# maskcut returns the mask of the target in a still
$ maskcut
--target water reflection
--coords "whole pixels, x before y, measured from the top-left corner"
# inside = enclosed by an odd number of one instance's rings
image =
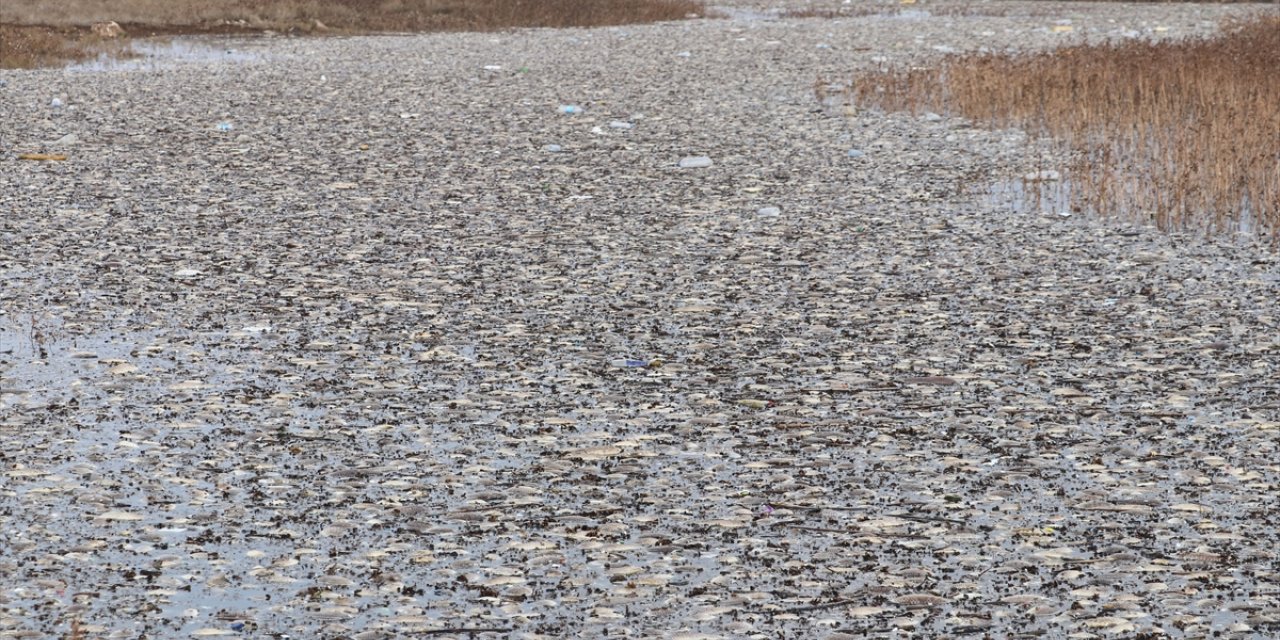
[[[182,37],[158,40],[133,40],[123,55],[119,52],[102,52],[97,58],[68,65],[65,69],[75,72],[131,71],[164,69],[182,65],[220,63],[245,63],[262,59],[261,52],[226,46],[232,41],[208,37]]]
[[[1007,207],[1019,212],[1068,213],[1072,211],[1071,199],[1072,187],[1070,180],[1028,180],[1020,178],[1016,179],[997,181],[991,184],[987,192],[987,198],[992,205],[1003,208]]]

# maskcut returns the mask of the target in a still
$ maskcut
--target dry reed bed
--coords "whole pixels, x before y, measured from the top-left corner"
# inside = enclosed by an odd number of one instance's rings
[[[0,24],[0,69],[31,68],[59,64],[69,61],[89,58],[106,45],[102,40],[93,36],[87,29],[59,28]]]
[[[694,0],[289,0],[266,2],[250,0],[204,0],[174,3],[167,0],[122,0],[110,3],[76,0],[52,4],[44,0],[8,0],[0,5],[0,68],[33,68],[93,57],[109,48],[86,29],[94,22],[113,21],[124,25],[127,32],[146,35],[209,32],[272,30],[310,33],[331,30],[349,33],[396,31],[402,32],[488,30],[524,27],[590,27],[677,20],[702,12],[702,5]]]
[[[1060,7],[1049,3],[1034,3],[1030,5],[1024,3],[983,0],[955,3],[919,2],[915,0],[860,0],[859,2],[832,6],[807,6],[788,9],[778,15],[782,18],[805,19],[837,19],[873,16],[888,16],[915,13],[938,17],[1005,17],[1009,16],[1044,17],[1061,15]],[[1206,0],[1131,0],[1137,3],[1166,3],[1172,1],[1204,4]],[[1257,0],[1208,0],[1213,4],[1258,4]],[[1280,4],[1280,0],[1267,0],[1272,4]],[[1081,0],[1082,3],[1093,2],[1097,0]]]
[[[1245,232],[1276,238],[1280,231],[1280,74],[1280,16],[1260,16],[1231,24],[1217,37],[1174,41],[1140,41],[1072,46],[1052,51],[1020,54],[990,53],[953,56],[930,68],[890,69],[858,76],[849,89],[853,101],[890,110],[945,110],[997,127],[1023,128],[1035,135],[1049,135],[1061,141],[1074,157],[1065,182],[1054,185],[1067,191],[1074,209],[1138,217],[1166,229]]]
[[[0,23],[64,26],[111,20],[121,24],[148,27],[186,26],[205,27],[230,23],[261,29],[294,29],[307,31],[315,29],[317,20],[326,28],[355,31],[417,31],[535,27],[587,27],[682,19],[701,10],[701,4],[692,0],[282,0],[267,2],[256,0],[196,0],[177,2],[166,0],[120,0],[110,3],[87,0],[70,0],[52,5],[44,0],[8,0],[0,6]]]

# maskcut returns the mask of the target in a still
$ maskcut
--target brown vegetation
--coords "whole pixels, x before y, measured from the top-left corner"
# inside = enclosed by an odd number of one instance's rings
[[[521,27],[585,27],[684,19],[690,13],[701,13],[702,6],[694,0],[185,0],[6,0],[0,4],[0,23],[51,26],[87,26],[93,22],[115,21],[130,31],[132,27],[154,28],[187,27],[195,29],[216,29],[228,25],[259,29],[313,31],[319,22],[323,28],[354,32],[381,31],[487,30]]]
[[[103,49],[104,37],[95,38],[90,30],[93,23],[118,22],[129,35],[247,32],[270,30],[307,33],[332,32],[350,33],[491,30],[524,27],[589,27],[676,20],[703,12],[699,0],[113,0],[5,0],[0,3],[0,68],[34,67],[93,57]]]
[[[1021,128],[1035,135],[1047,134],[1067,146],[1075,160],[1065,178],[1072,206],[1079,210],[1135,216],[1164,228],[1246,232],[1280,238],[1280,76],[1280,16],[1268,15],[1226,26],[1220,35],[1210,38],[1159,42],[1143,41],[1077,46],[1025,55],[989,54],[951,56],[937,66],[859,75],[849,90],[852,101],[896,111],[944,110],[997,127]]]
[[[949,1],[940,3],[912,0],[860,0],[854,3],[822,7],[806,7],[787,10],[778,15],[783,18],[820,18],[827,19],[906,15],[912,12],[925,13],[931,16],[956,17],[994,17],[1017,16],[1042,17],[1061,15],[1061,8],[1048,3],[1038,6],[1027,3],[994,2],[990,0],[977,0],[962,2]],[[1280,3],[1280,0],[1123,0],[1143,3],[1192,2],[1213,4]]]
[[[88,29],[78,29],[71,27],[21,26],[0,24],[0,69],[31,68],[95,57],[102,39],[92,35]]]

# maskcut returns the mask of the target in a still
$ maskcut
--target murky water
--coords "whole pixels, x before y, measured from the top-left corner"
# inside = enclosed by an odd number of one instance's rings
[[[134,57],[123,57],[110,53],[102,53],[95,59],[71,64],[65,68],[72,72],[133,71],[164,69],[182,65],[220,63],[244,63],[263,59],[261,52],[250,48],[246,48],[243,40],[232,41],[210,37],[180,37],[152,40],[138,40],[129,44]]]
[[[996,181],[987,188],[986,198],[990,204],[1003,210],[1011,208],[1019,212],[1065,214],[1071,213],[1071,203],[1072,187],[1069,180],[1028,180],[1020,178]]]

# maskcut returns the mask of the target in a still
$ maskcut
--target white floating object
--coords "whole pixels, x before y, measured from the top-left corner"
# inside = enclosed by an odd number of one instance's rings
[[[487,71],[498,71],[502,69],[502,65],[486,65],[482,68]]]
[[[103,521],[140,521],[145,518],[139,514],[123,511],[114,510],[105,512],[97,516],[95,519]]]
[[[173,277],[184,279],[194,278],[200,276],[203,272],[197,269],[187,268],[177,270],[173,273]]]
[[[263,333],[271,331],[272,327],[265,325],[251,325],[251,326],[242,327],[242,331],[249,333]]]
[[[713,162],[710,157],[704,156],[691,156],[680,159],[679,163],[679,168],[707,168],[712,166]]]
[[[1062,178],[1059,172],[1055,170],[1042,170],[1039,171],[1028,173],[1023,176],[1023,180],[1027,182],[1035,182],[1058,181]]]
[[[634,124],[629,122],[617,120],[614,120],[609,123],[610,128],[618,129],[622,129],[624,130],[633,128]]]
[[[781,215],[781,208],[774,206],[766,206],[758,209],[757,214],[763,217],[777,217]]]

